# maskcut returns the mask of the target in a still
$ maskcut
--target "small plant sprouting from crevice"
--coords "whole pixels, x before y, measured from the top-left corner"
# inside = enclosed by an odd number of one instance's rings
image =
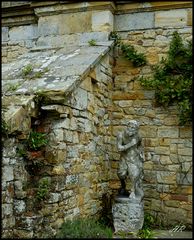
[[[12,91],[10,92],[17,90],[20,85],[20,83],[15,83],[17,84],[9,84],[7,90],[8,91]]]
[[[33,66],[30,64],[26,65],[22,70],[22,75],[25,77],[32,73],[33,69]]]
[[[145,65],[147,62],[146,58],[144,54],[145,53],[138,53],[132,45],[123,43],[120,36],[117,32],[113,31],[112,33],[111,31],[109,38],[113,40],[114,40],[115,47],[116,46],[120,48],[125,58],[132,62],[135,67],[139,67]]]
[[[18,156],[21,157],[26,157],[27,156],[27,152],[26,149],[22,148],[18,148],[17,151]]]
[[[38,188],[36,194],[36,200],[40,201],[44,200],[48,197],[49,189],[49,182],[48,178],[44,178],[40,180],[39,183]]]
[[[91,46],[96,46],[97,44],[95,39],[92,39],[88,41],[88,44]]]
[[[48,143],[47,135],[46,133],[42,133],[34,131],[31,131],[29,137],[27,141],[28,148],[31,150],[38,150],[47,145]]]
[[[40,71],[35,71],[34,68],[34,66],[30,64],[26,65],[22,70],[22,76],[26,79],[34,79],[43,77],[44,73],[45,73],[49,71],[48,67],[47,67],[43,69],[38,70]]]

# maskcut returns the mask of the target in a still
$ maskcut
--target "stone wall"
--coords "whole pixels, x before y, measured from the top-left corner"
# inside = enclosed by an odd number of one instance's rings
[[[182,127],[178,126],[177,108],[174,104],[167,109],[155,106],[155,95],[154,91],[144,89],[134,77],[141,75],[145,76],[151,74],[151,67],[165,57],[173,31],[177,30],[185,40],[191,39],[192,25],[192,10],[188,2],[165,3],[131,3],[118,5],[116,9],[113,3],[87,3],[64,5],[54,1],[51,6],[38,5],[33,6],[35,18],[33,20],[16,18],[16,25],[9,19],[5,20],[2,29],[2,59],[3,63],[12,62],[20,55],[33,48],[56,47],[72,46],[78,44],[85,44],[90,40],[107,41],[110,31],[115,30],[120,34],[123,42],[132,44],[140,52],[144,52],[149,62],[146,66],[134,68],[130,62],[124,59],[116,47],[112,53],[105,56],[68,98],[64,104],[56,103],[49,105],[43,101],[37,113],[33,107],[36,103],[34,97],[26,95],[22,101],[13,99],[18,115],[13,113],[14,120],[12,124],[22,130],[24,134],[10,136],[7,140],[3,139],[4,144],[2,188],[3,209],[2,213],[4,237],[52,237],[64,219],[72,218],[78,215],[83,216],[98,215],[102,208],[102,194],[116,194],[120,185],[117,175],[118,162],[120,157],[116,147],[116,134],[127,125],[128,120],[135,119],[140,121],[140,133],[143,138],[145,152],[144,175],[145,211],[155,215],[158,222],[167,225],[181,222],[191,226],[192,212],[192,133],[190,125]],[[30,130],[32,126],[41,132],[49,133],[49,144],[46,148],[44,154],[36,161],[28,162],[18,155],[18,151]],[[35,200],[39,184],[46,178],[49,183],[49,197],[38,204]],[[82,20],[86,24],[79,24]]]
[[[19,151],[24,144],[26,134],[21,133],[3,140],[4,143],[2,188],[3,206],[2,221],[3,219],[3,237],[15,237],[34,238],[52,237],[65,219],[71,219],[77,216],[87,217],[88,216],[99,216],[102,209],[102,196],[111,194],[111,190],[109,186],[109,180],[111,171],[110,154],[112,149],[110,115],[112,79],[111,76],[111,66],[109,62],[109,55],[106,55],[96,67],[83,81],[79,87],[75,89],[71,95],[66,99],[65,104],[46,104],[43,100],[41,103],[41,113],[31,118],[31,122],[28,126],[30,132],[30,126],[37,131],[47,133],[49,138],[49,141],[44,152],[39,156],[29,158],[21,157]],[[42,200],[37,200],[37,193],[41,184],[46,178],[48,181],[48,196]]]
[[[21,8],[14,15],[9,5],[5,5],[3,9],[2,45],[2,62],[5,63],[15,60],[17,57],[35,47],[40,47],[44,46],[51,47],[63,47],[67,45],[74,45],[88,43],[89,40],[93,39],[96,41],[107,41],[109,34],[113,29],[113,19],[114,19],[112,11],[114,5],[110,2],[88,2],[69,4],[56,1],[57,2],[38,3],[36,4],[32,2],[28,3],[29,7],[25,9]],[[33,19],[29,21],[29,15]],[[23,14],[23,18],[19,15]],[[11,20],[13,18],[15,22]]]
[[[158,63],[166,55],[173,32],[177,30],[185,41],[192,39],[192,28],[190,18],[191,8],[183,8],[181,9],[154,11],[135,11],[123,14],[119,14],[115,16],[115,29],[120,35],[123,42],[133,45],[138,52],[144,53],[148,61],[147,65],[143,67],[133,67],[132,63],[125,59],[119,51],[115,49],[116,62],[113,68],[114,85],[112,98],[114,103],[113,108],[113,136],[115,136],[122,128],[126,126],[129,119],[135,119],[140,121],[140,133],[143,138],[145,152],[144,175],[145,211],[150,213],[156,216],[158,222],[167,226],[177,223],[192,224],[192,216],[191,212],[192,208],[192,132],[191,125],[183,126],[178,126],[177,105],[172,105],[166,109],[155,105],[155,91],[144,89],[135,77],[144,76],[148,76],[152,74],[151,67]],[[116,177],[116,170],[118,166],[119,157],[116,149],[112,166],[115,176],[111,186],[114,190],[118,188],[118,182],[115,181]]]

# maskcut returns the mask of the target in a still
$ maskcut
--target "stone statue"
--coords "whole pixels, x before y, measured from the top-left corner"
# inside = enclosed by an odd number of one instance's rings
[[[141,144],[141,140],[142,140],[138,133],[139,127],[139,123],[135,120],[130,120],[127,127],[124,131],[119,133],[117,137],[117,143],[118,151],[121,152],[121,159],[119,164],[119,168],[117,173],[119,178],[121,182],[121,188],[119,192],[120,195],[125,196],[129,195],[129,199],[138,199],[141,201],[144,195],[142,187],[143,169],[143,161],[144,159],[143,148]],[[130,195],[126,190],[126,185],[125,181],[129,178],[131,181],[132,185]]]

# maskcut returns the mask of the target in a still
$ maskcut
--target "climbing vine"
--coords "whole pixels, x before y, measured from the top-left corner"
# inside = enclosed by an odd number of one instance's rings
[[[114,40],[115,46],[119,47],[123,54],[125,58],[132,62],[135,67],[137,67],[145,65],[147,62],[145,55],[142,53],[138,53],[132,45],[121,42],[121,38],[117,32],[113,31],[110,35],[110,39]]]
[[[146,77],[142,76],[139,78],[141,85],[147,88],[154,89],[155,91],[156,102],[160,105],[166,107],[174,103],[178,103],[179,117],[179,124],[184,125],[192,121],[192,116],[191,118],[192,111],[192,76],[193,78],[192,69],[192,41],[188,41],[184,44],[182,39],[176,30],[174,31],[167,56],[164,60],[164,57],[158,64],[153,67],[153,77]],[[115,46],[119,47],[124,55],[124,57],[131,61],[133,65],[137,67],[145,65],[147,61],[143,53],[138,53],[132,45],[126,44],[121,42],[121,38],[117,32],[111,32],[110,37],[111,40],[114,40]]]
[[[156,97],[156,102],[162,106],[166,107],[173,103],[177,103],[179,112],[179,122],[181,126],[191,121],[192,107],[192,53],[192,43],[193,42],[189,41],[185,44],[182,43],[184,42],[176,30],[173,34],[168,53],[167,54],[167,58],[161,60],[158,64],[154,66],[153,70],[154,72],[152,77],[147,78],[142,76],[139,79],[142,85],[147,88],[155,89]]]

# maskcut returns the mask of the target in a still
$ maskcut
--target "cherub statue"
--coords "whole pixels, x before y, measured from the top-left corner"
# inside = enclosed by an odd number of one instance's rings
[[[131,191],[129,197],[131,199],[138,199],[142,200],[144,194],[143,191],[142,187],[143,169],[143,161],[144,159],[143,148],[141,144],[142,139],[141,138],[138,133],[139,127],[139,123],[135,120],[130,120],[126,129],[118,134],[117,139],[117,143],[118,151],[121,152],[121,160],[119,166],[118,172],[117,173],[119,178],[121,182],[121,188],[119,193],[122,195],[127,195],[125,179],[126,180],[128,177],[131,181],[132,187],[131,186]]]

